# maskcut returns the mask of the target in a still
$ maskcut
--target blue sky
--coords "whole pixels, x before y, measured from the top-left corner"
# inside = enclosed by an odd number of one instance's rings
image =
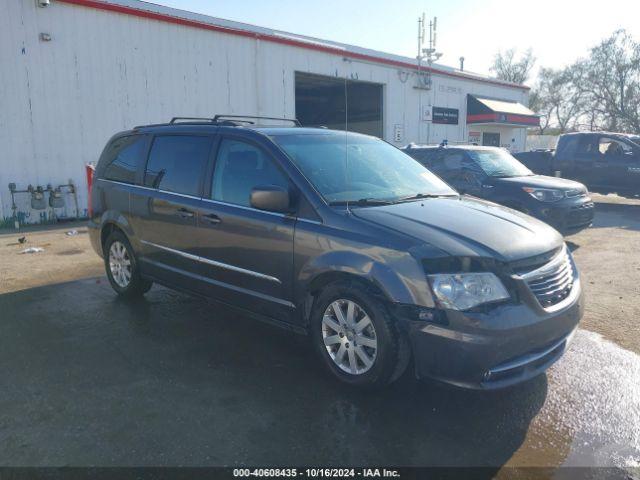
[[[459,56],[465,56],[465,69],[487,74],[493,56],[498,50],[513,47],[523,50],[532,47],[539,66],[560,67],[587,53],[589,47],[618,28],[626,28],[640,41],[640,0],[610,0],[606,2],[590,0],[539,0],[526,2],[515,0],[431,0],[320,0],[152,0],[155,3],[248,23],[347,43],[413,57],[417,54],[417,19],[423,10],[430,16],[438,16],[438,48],[445,54],[439,62],[457,67]]]

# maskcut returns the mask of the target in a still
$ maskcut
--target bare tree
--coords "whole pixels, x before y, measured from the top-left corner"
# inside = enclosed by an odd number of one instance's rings
[[[557,70],[546,68],[541,68],[530,102],[530,107],[541,116],[540,134],[543,134],[546,129],[550,127],[556,128],[562,133],[576,129],[579,120],[583,115],[586,109],[586,94],[575,85],[573,66],[562,70]]]
[[[529,79],[531,71],[536,61],[531,49],[526,50],[519,58],[516,58],[517,50],[513,48],[503,52],[501,51],[496,54],[492,65],[489,70],[494,72],[497,78],[514,83],[523,84]]]
[[[552,124],[552,117],[554,106],[546,84],[546,76],[542,70],[539,74],[537,82],[533,89],[531,91],[529,97],[529,108],[535,112],[540,116],[539,134],[543,136],[545,132]]]
[[[604,128],[616,131],[640,133],[640,46],[625,30],[619,30],[592,49],[589,57],[579,62],[574,66],[575,76],[574,81],[576,86],[589,100],[591,104],[586,121],[594,128]]]

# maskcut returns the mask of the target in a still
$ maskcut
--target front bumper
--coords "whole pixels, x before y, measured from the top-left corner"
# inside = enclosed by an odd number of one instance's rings
[[[594,204],[590,197],[584,196],[563,200],[557,203],[546,204],[542,203],[537,204],[535,209],[529,210],[531,215],[549,224],[564,235],[568,235],[576,233],[590,226],[593,222],[595,211]]]
[[[419,321],[410,322],[409,331],[417,377],[427,377],[465,388],[482,389],[494,389],[506,387],[525,381],[542,373],[563,355],[584,311],[584,301],[579,281],[577,280],[569,297],[552,312],[548,312],[538,304],[530,303],[531,298],[520,304],[502,305],[482,314],[449,310],[445,311],[446,320],[441,324]]]

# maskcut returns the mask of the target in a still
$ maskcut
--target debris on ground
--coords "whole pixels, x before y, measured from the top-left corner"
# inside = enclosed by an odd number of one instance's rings
[[[24,236],[19,238],[18,237],[18,241],[20,244],[24,244],[27,240],[26,236]]]
[[[74,236],[78,235],[78,231],[74,229],[74,230],[67,231],[66,234],[68,236]]]
[[[27,254],[43,252],[44,250],[43,248],[39,247],[31,247],[26,249],[25,249],[20,252],[22,254]]]

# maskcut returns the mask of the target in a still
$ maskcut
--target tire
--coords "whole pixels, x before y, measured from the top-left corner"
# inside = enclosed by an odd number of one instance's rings
[[[130,243],[124,234],[119,231],[114,231],[109,235],[104,244],[104,260],[106,273],[110,283],[115,292],[120,296],[126,298],[135,298],[143,295],[150,290],[152,286],[152,282],[141,277],[140,275],[135,253]]]
[[[364,286],[357,282],[336,282],[325,287],[316,298],[312,311],[309,325],[314,349],[327,369],[340,381],[353,386],[367,388],[380,388],[388,385],[400,377],[406,369],[410,359],[410,346],[407,338],[397,327],[384,304]],[[336,308],[343,313],[340,319]],[[356,306],[350,307],[349,302]]]

